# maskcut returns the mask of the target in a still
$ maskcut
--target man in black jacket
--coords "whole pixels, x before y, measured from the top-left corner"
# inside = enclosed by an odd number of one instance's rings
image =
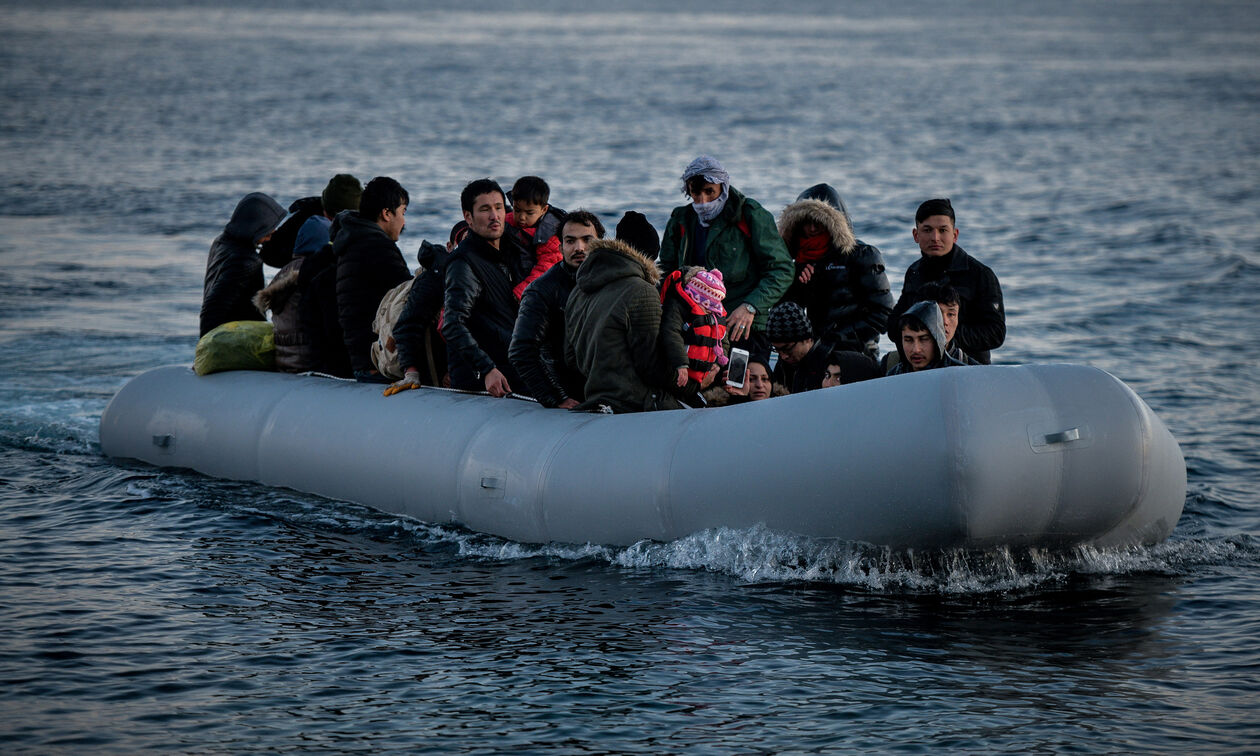
[[[385,382],[371,360],[371,345],[376,339],[372,326],[380,302],[385,293],[412,276],[396,243],[404,228],[409,196],[404,188],[392,178],[378,176],[368,183],[362,194],[358,211],[346,211],[337,217],[341,226],[331,246],[336,259],[336,293],[338,318],[355,378],[362,381]]]
[[[555,265],[530,285],[522,297],[509,351],[510,362],[523,381],[528,392],[546,407],[569,409],[577,406],[583,397],[584,377],[564,361],[565,333],[564,309],[575,284],[577,271],[592,244],[605,236],[605,229],[597,217],[586,210],[577,210],[564,216],[559,231],[562,264]]]
[[[927,282],[942,281],[956,289],[961,301],[955,344],[982,364],[990,364],[990,351],[1003,345],[1006,331],[1003,301],[999,282],[992,270],[970,256],[957,245],[958,231],[955,225],[955,214],[949,199],[931,199],[921,204],[916,212],[915,227],[912,234],[921,251],[921,257],[907,269],[900,297],[888,320],[890,337],[894,343],[899,343],[898,323],[900,316],[916,303],[923,300],[920,290]]]
[[[461,207],[470,232],[447,261],[442,336],[446,339],[452,387],[467,390],[484,390],[497,397],[507,396],[521,383],[510,363],[508,352],[519,304],[511,291],[526,273],[521,268],[522,252],[510,236],[505,235],[506,197],[496,181],[486,178],[470,182],[461,193]]]

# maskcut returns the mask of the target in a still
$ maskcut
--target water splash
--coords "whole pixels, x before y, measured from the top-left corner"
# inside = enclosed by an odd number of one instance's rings
[[[709,529],[671,542],[641,541],[627,547],[562,543],[528,544],[470,531],[454,524],[425,523],[351,504],[308,500],[294,496],[247,508],[252,513],[387,542],[427,554],[446,554],[449,558],[493,562],[548,560],[564,563],[594,562],[625,570],[696,570],[725,574],[749,584],[803,584],[827,585],[872,592],[954,595],[1019,595],[1062,588],[1077,581],[1119,576],[1152,575],[1178,576],[1221,565],[1260,565],[1260,543],[1249,536],[1171,540],[1158,545],[1105,548],[1082,546],[1061,549],[1000,547],[982,550],[928,550],[898,549],[777,532],[765,527]]]

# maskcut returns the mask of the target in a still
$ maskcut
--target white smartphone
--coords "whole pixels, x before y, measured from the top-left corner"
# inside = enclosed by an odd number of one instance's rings
[[[746,349],[732,348],[727,368],[727,377],[726,384],[736,388],[742,388],[745,383],[749,357],[749,353]]]

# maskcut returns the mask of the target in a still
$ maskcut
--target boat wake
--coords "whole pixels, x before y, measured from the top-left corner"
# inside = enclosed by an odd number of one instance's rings
[[[444,555],[451,559],[496,562],[547,560],[563,563],[588,562],[632,571],[699,570],[727,575],[750,585],[791,584],[829,586],[876,593],[959,595],[1021,595],[1078,586],[1082,582],[1141,576],[1180,577],[1218,566],[1260,565],[1260,541],[1246,535],[1212,538],[1172,539],[1157,545],[1104,549],[1085,546],[1061,549],[1000,547],[986,550],[897,550],[860,543],[785,534],[763,527],[710,529],[670,542],[641,541],[625,548],[593,544],[526,544],[470,531],[456,525],[424,523],[355,504],[295,496],[274,499],[264,507],[233,505],[236,510],[377,541],[393,543],[395,547],[427,555]]]

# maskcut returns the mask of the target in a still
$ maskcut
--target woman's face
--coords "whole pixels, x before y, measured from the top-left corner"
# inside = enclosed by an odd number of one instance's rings
[[[764,365],[758,362],[751,362],[748,367],[747,379],[749,400],[754,401],[769,398],[771,391],[771,381]]]
[[[720,184],[706,182],[701,186],[695,189],[694,185],[689,185],[688,189],[688,193],[694,203],[703,204],[716,200],[721,194],[722,188]]]

